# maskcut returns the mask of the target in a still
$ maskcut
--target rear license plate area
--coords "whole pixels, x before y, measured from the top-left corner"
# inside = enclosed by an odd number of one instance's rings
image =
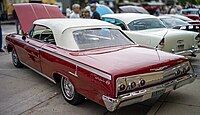
[[[152,92],[152,97],[155,97],[160,96],[165,93],[165,89],[161,89],[163,90],[157,90],[159,91]]]
[[[177,49],[180,50],[184,50],[184,40],[178,40],[177,43]]]

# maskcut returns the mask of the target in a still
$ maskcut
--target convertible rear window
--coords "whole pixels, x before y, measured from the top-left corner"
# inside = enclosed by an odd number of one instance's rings
[[[94,29],[78,30],[73,32],[73,35],[78,47],[79,47],[80,50],[92,49],[97,48],[109,47],[113,46],[128,45],[134,44],[134,42],[130,41],[130,39],[125,36],[121,31],[116,29],[101,28],[99,29]]]
[[[158,28],[166,28],[164,25],[159,19],[155,18],[148,18],[146,19],[141,19],[135,20],[128,24],[128,27],[131,28],[129,29],[134,31],[141,30],[151,29]]]

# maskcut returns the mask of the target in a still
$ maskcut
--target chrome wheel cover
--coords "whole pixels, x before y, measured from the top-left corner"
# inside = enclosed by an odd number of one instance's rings
[[[62,93],[63,91],[64,97],[68,100],[72,100],[74,97],[74,93],[75,93],[73,84],[67,79],[65,78],[61,78],[63,79],[61,83]]]
[[[13,64],[16,65],[17,65],[18,59],[17,55],[15,51],[13,51],[12,56]]]

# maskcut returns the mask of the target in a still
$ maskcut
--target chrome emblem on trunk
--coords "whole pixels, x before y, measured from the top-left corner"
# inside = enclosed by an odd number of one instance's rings
[[[150,69],[150,71],[159,71],[163,70],[169,66],[168,64],[167,66],[165,66],[157,68]]]

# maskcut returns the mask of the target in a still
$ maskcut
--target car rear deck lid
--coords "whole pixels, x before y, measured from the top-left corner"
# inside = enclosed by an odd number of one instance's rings
[[[20,23],[22,29],[24,33],[27,33],[30,29],[34,21],[40,19],[58,18],[64,18],[64,16],[61,12],[57,6],[45,4],[29,3],[24,3],[20,4],[15,4],[13,5],[15,10]]]

